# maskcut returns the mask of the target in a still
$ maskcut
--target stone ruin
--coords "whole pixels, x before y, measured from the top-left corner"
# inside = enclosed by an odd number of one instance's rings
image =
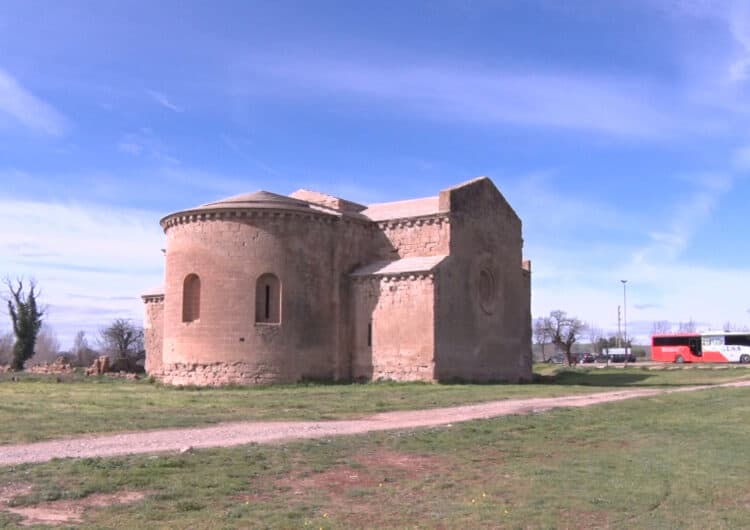
[[[138,379],[138,375],[129,370],[122,369],[123,363],[117,361],[112,362],[108,356],[100,356],[94,360],[91,366],[85,370],[85,375],[90,376],[99,376],[104,375],[129,379]],[[75,373],[76,369],[66,356],[60,355],[52,362],[47,362],[34,365],[25,369],[25,373],[38,374],[62,375]],[[12,372],[11,366],[9,365],[0,365],[0,373],[5,373]]]
[[[59,355],[52,363],[48,362],[30,367],[25,370],[29,373],[40,374],[69,374],[74,373],[75,369],[64,355]]]
[[[94,375],[101,375],[110,371],[109,357],[105,356],[99,356],[85,372],[87,376]]]
[[[130,370],[122,369],[130,364],[124,359],[118,359],[113,362],[108,356],[99,356],[85,372],[87,376],[96,376],[105,375],[133,380],[138,379],[138,375]]]

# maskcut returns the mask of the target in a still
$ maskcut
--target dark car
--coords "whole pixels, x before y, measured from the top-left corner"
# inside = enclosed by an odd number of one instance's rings
[[[636,359],[635,355],[631,352],[626,355],[625,353],[619,354],[614,354],[610,356],[610,362],[622,363],[627,362],[631,363],[635,363]]]
[[[565,354],[561,353],[557,353],[548,358],[546,362],[552,364],[563,364],[567,362],[567,360]]]
[[[593,363],[595,362],[595,358],[593,354],[588,352],[587,353],[583,353],[578,355],[578,362],[583,363]]]

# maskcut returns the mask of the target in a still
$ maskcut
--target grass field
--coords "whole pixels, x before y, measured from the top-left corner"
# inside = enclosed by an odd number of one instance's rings
[[[448,385],[381,383],[361,385],[353,384],[329,385],[321,384],[209,389],[168,387],[143,381],[135,382],[109,378],[64,377],[23,375],[15,382],[8,373],[0,375],[0,444],[29,442],[69,435],[203,425],[226,421],[290,419],[324,420],[355,417],[384,411],[441,407],[501,399],[531,397],[551,397],[604,390],[617,387],[647,387],[714,383],[750,376],[749,369],[726,365],[719,370],[700,370],[688,368],[674,371],[612,368],[607,369],[583,368],[569,370],[539,365],[540,382],[536,384]]]
[[[130,504],[90,508],[78,524],[85,528],[387,528],[741,528],[750,525],[750,460],[746,456],[750,431],[750,388],[707,390],[611,403],[583,409],[565,409],[527,416],[515,416],[456,424],[451,427],[327,439],[272,446],[251,445],[237,448],[198,451],[194,454],[58,461],[0,469],[0,485],[11,485],[27,492],[11,501],[18,510],[30,505],[73,508],[100,493],[140,492],[145,497]],[[699,373],[688,371],[656,377],[659,385],[674,385]],[[566,375],[598,384],[606,380],[605,373]],[[17,525],[19,517],[0,510],[0,527]],[[624,385],[647,384],[648,380],[630,381]]]

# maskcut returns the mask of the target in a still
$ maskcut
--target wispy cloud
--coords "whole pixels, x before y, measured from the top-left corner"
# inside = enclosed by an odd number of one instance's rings
[[[696,230],[709,218],[719,203],[721,197],[732,189],[735,179],[730,173],[715,173],[713,174],[701,174],[682,178],[684,182],[691,184],[691,190],[677,195],[679,199],[673,205],[667,216],[667,220],[658,220],[655,228],[650,233],[650,242],[634,252],[632,258],[634,264],[644,264],[653,261],[672,261],[679,257],[680,253],[684,251]]]
[[[623,304],[621,279],[628,279],[628,314],[630,334],[638,335],[640,340],[647,340],[651,325],[635,326],[636,321],[647,322],[669,319],[676,321],[700,320],[702,328],[719,327],[726,321],[742,320],[750,293],[750,286],[742,279],[750,274],[750,269],[739,267],[715,267],[692,263],[684,258],[684,252],[693,242],[696,232],[713,217],[722,199],[736,187],[739,177],[730,173],[698,173],[675,178],[675,188],[682,191],[670,194],[670,204],[664,203],[658,215],[630,217],[615,204],[596,201],[598,213],[590,213],[586,199],[565,191],[554,192],[553,173],[541,172],[520,180],[519,184],[507,186],[509,199],[524,220],[525,255],[534,262],[532,308],[534,316],[544,315],[555,309],[564,309],[611,332],[617,328],[617,307]],[[599,215],[627,227],[629,237],[621,242],[609,227],[607,239],[595,238],[581,240],[587,219],[599,221]],[[548,209],[554,213],[551,219],[543,213]],[[721,305],[706,302],[721,299]]]
[[[726,18],[731,34],[738,46],[739,50],[738,57],[731,62],[728,70],[730,81],[741,82],[746,81],[750,72],[750,6],[744,1],[741,2],[732,2],[727,6],[724,7],[723,14]]]
[[[590,131],[623,137],[665,137],[690,128],[672,110],[673,94],[669,97],[643,80],[570,73],[514,71],[497,71],[448,65],[439,66],[423,65],[413,67],[364,65],[335,60],[294,62],[257,60],[246,69],[251,75],[271,79],[265,84],[277,94],[286,93],[288,98],[302,93],[307,99],[312,95],[367,98],[369,102],[397,105],[399,112],[418,112],[432,119],[491,124],[504,123],[526,126],[537,126]],[[249,90],[261,90],[264,85],[253,82]],[[291,85],[293,90],[283,91],[284,83]]]
[[[168,109],[181,114],[184,110],[183,108],[173,103],[168,99],[166,95],[160,92],[152,90],[147,90],[147,93],[158,103],[164,107]]]
[[[140,155],[143,151],[143,146],[133,141],[120,141],[117,146],[120,151],[128,154],[136,156]]]
[[[160,249],[164,246],[162,231],[158,224],[159,213],[138,210],[113,208],[109,205],[28,201],[0,199],[0,269],[4,274],[36,278],[43,294],[43,303],[50,307],[49,322],[59,334],[64,346],[79,328],[93,333],[115,315],[138,319],[143,315],[139,293],[161,283],[163,259]]]
[[[180,161],[169,153],[169,149],[165,145],[163,141],[149,128],[142,128],[138,131],[124,135],[121,141],[117,145],[117,149],[121,152],[137,157],[144,156],[160,164],[169,165],[178,165]]]
[[[66,128],[67,122],[63,115],[47,103],[38,98],[20,84],[17,80],[4,70],[0,68],[0,123],[11,120],[34,132],[55,136],[63,134]],[[4,115],[7,120],[2,120]]]
[[[722,28],[730,45],[719,49],[711,47],[707,50],[710,55],[708,68],[719,75],[706,75],[706,72],[698,72],[705,78],[694,81],[706,91],[703,97],[716,99],[719,104],[722,99],[729,98],[728,106],[743,106],[746,111],[748,105],[740,105],[736,99],[738,94],[733,93],[734,85],[741,84],[750,77],[750,5],[744,0],[661,0],[655,4],[664,10],[679,17],[685,16],[710,21]],[[713,40],[720,41],[722,36],[717,34]],[[713,89],[705,89],[712,85]]]

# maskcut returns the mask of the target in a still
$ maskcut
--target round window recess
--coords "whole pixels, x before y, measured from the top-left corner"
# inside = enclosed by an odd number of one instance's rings
[[[480,306],[487,314],[492,314],[494,310],[494,305],[496,297],[496,287],[494,278],[491,272],[485,269],[480,270],[478,290]]]

